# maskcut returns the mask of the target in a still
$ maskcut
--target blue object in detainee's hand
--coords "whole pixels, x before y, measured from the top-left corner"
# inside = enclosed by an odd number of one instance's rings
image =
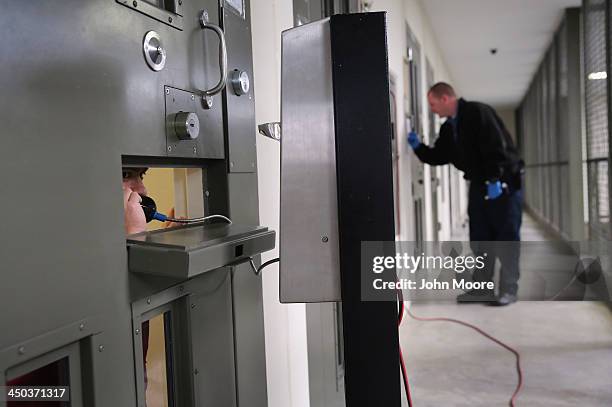
[[[153,219],[163,222],[167,221],[168,220],[167,216],[158,212],[155,212],[153,215]]]
[[[410,131],[407,138],[408,144],[414,149],[418,148],[421,143],[419,137],[417,133],[413,131]]]
[[[502,195],[503,191],[503,186],[501,182],[500,181],[496,181],[492,182],[486,181],[487,191],[487,195],[485,196],[485,200],[492,200],[496,199]]]
[[[167,221],[167,216],[158,212],[157,213],[156,203],[152,198],[145,195],[140,194],[141,200],[141,206],[145,214],[145,218],[147,223],[153,220],[157,220],[163,222]]]

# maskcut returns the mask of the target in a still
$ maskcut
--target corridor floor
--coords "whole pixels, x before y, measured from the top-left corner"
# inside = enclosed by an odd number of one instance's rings
[[[427,317],[444,316],[472,323],[516,349],[520,353],[523,373],[523,387],[517,399],[516,407],[612,406],[612,312],[607,303],[566,301],[550,302],[524,301],[500,308],[477,304],[438,303],[434,304],[412,304],[411,311],[418,316]],[[514,355],[469,328],[448,322],[419,322],[406,315],[399,333],[410,382],[414,407],[484,407],[507,406],[517,383]],[[523,240],[545,240],[549,238],[530,217],[525,216],[522,234]]]

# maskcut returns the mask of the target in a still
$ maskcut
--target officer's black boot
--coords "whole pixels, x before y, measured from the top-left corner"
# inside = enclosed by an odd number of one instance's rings
[[[490,303],[496,301],[494,290],[490,289],[481,289],[477,290],[475,289],[464,293],[457,296],[457,303],[468,303],[481,302]]]

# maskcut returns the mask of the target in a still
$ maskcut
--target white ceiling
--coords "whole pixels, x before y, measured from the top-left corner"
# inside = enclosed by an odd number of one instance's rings
[[[429,19],[445,62],[456,87],[466,99],[477,100],[497,106],[514,107],[520,102],[555,33],[566,7],[580,6],[581,0],[420,0]],[[490,48],[498,48],[497,55],[490,55]]]

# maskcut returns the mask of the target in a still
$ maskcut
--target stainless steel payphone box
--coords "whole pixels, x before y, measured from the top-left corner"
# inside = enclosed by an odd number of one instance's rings
[[[282,125],[281,156],[281,226],[282,230],[280,247],[281,269],[281,302],[308,302],[341,301],[340,291],[337,180],[336,175],[336,157],[330,19],[325,19],[282,32],[282,64],[281,121]]]

